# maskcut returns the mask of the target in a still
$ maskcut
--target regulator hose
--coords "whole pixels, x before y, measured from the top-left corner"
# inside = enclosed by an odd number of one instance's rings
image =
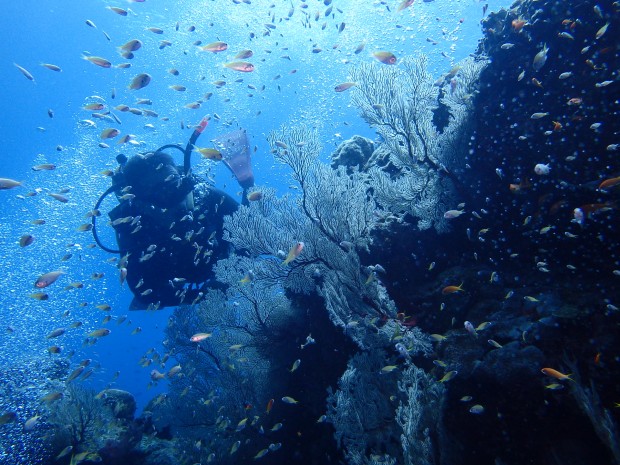
[[[120,253],[120,250],[111,249],[102,244],[99,238],[96,227],[96,220],[97,216],[93,215],[91,219],[92,227],[92,231],[93,237],[97,245],[102,249],[108,252],[113,254]],[[119,186],[112,185],[101,195],[94,206],[94,210],[98,210],[101,204],[106,197],[111,193],[115,192],[119,187]]]

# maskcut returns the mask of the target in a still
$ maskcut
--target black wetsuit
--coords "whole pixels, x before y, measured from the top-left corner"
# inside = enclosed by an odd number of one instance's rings
[[[232,249],[222,238],[224,216],[232,214],[238,207],[237,202],[225,193],[192,176],[181,176],[181,170],[170,159],[157,155],[149,159],[131,159],[123,171],[115,176],[114,183],[133,186],[124,193],[119,189],[116,196],[131,194],[109,213],[116,235],[121,257],[128,255],[126,263],[127,274],[126,281],[135,297],[131,308],[138,309],[147,308],[150,303],[158,307],[171,306],[193,302],[206,285],[215,285],[212,267],[219,259],[227,257]],[[193,211],[188,195],[193,196]]]

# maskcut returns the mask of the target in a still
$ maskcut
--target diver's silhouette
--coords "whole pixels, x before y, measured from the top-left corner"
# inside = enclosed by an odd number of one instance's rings
[[[198,301],[207,286],[216,286],[212,269],[213,264],[230,254],[230,246],[222,238],[224,216],[232,214],[239,206],[232,197],[191,173],[190,162],[192,148],[208,122],[204,118],[184,149],[174,144],[164,146],[155,151],[136,155],[128,159],[122,154],[118,156],[119,166],[112,178],[112,185],[98,200],[95,209],[99,207],[106,196],[114,192],[120,203],[108,213],[115,232],[118,246],[117,250],[105,247],[98,237],[95,216],[93,216],[93,234],[98,245],[107,251],[120,254],[121,280],[125,279],[134,296],[131,309],[144,309],[178,305]],[[224,162],[231,170],[245,191],[254,185],[246,130],[238,130],[213,140]],[[178,149],[184,153],[184,166],[177,166],[168,149]]]

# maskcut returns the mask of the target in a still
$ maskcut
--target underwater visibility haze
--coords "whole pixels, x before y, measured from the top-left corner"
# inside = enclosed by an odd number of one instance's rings
[[[278,464],[427,465],[620,464],[619,252],[620,206],[620,3],[609,0],[444,1],[268,0],[39,0],[3,4],[0,33],[4,51],[0,60],[3,148],[0,158],[0,242],[2,251],[0,349],[0,464]]]

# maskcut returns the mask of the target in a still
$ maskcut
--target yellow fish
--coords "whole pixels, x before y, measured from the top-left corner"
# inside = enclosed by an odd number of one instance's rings
[[[241,443],[240,441],[236,441],[232,446],[229,455],[230,455],[234,454],[239,448]]]
[[[202,148],[195,146],[194,147],[195,151],[201,153],[202,157],[207,159],[219,161],[223,159],[221,152],[215,149],[211,148]]]
[[[111,330],[104,328],[93,331],[86,336],[93,338],[97,338],[106,336],[110,334]]]
[[[393,365],[387,365],[389,366],[384,366],[380,371],[381,374],[385,374],[390,373],[398,368],[397,366]]]
[[[445,373],[445,375],[438,381],[441,383],[447,382],[454,378],[458,373],[456,370],[455,370]]]

